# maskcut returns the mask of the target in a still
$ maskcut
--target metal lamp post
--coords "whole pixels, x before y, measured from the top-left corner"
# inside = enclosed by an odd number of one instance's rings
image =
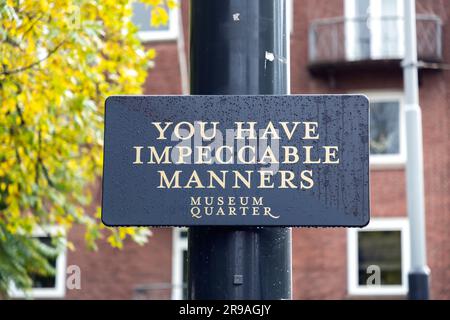
[[[289,51],[285,0],[262,1],[258,0],[191,0],[190,62],[191,94],[213,95],[222,94],[228,95],[283,94],[289,93]],[[291,229],[279,227],[216,227],[190,227],[189,232],[189,278],[188,291],[190,299],[291,299]]]
[[[407,150],[406,180],[407,184],[407,200],[408,214],[410,223],[411,245],[411,269],[408,277],[409,287],[409,291],[408,298],[415,300],[429,298],[429,276],[430,272],[427,265],[426,254],[425,225],[425,207],[424,190],[423,157],[422,128],[421,110],[419,104],[418,69],[416,23],[415,0],[405,0],[404,13],[405,49],[405,57],[403,63],[405,99]]]

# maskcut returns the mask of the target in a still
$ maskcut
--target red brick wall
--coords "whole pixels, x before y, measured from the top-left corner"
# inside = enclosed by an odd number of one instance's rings
[[[434,297],[442,299],[450,299],[450,188],[449,180],[450,176],[450,72],[448,71],[430,73],[423,76],[420,97],[423,110],[424,152],[426,202],[427,218],[427,243],[429,263],[432,274],[432,293]],[[434,0],[428,6],[422,5],[427,11],[437,13],[445,23],[443,33],[444,63],[450,63],[450,29],[448,17],[450,13],[447,1],[440,1]]]
[[[429,264],[431,269],[432,285],[432,294],[434,298],[443,299],[450,299],[450,182],[450,71],[428,72],[422,76],[420,94],[423,116],[424,154],[427,221],[427,244]],[[418,1],[418,10],[427,13],[433,13],[439,15],[444,24],[442,41],[443,47],[444,63],[450,63],[450,30],[449,19],[450,13],[448,0]]]
[[[98,252],[92,252],[84,248],[83,230],[77,228],[71,232],[70,240],[77,246],[77,250],[68,254],[68,265],[77,264],[81,269],[81,290],[68,290],[66,295],[67,299],[129,299],[138,298],[134,289],[138,286],[159,283],[171,283],[171,265],[172,253],[171,249],[172,235],[170,228],[153,229],[153,235],[145,246],[140,246],[130,241],[126,242],[122,250],[114,249],[105,241],[99,241]],[[152,290],[144,295],[149,298],[171,299],[168,290]]]
[[[136,297],[134,290],[137,286],[155,283],[170,283],[172,274],[171,266],[172,260],[172,228],[158,228],[152,229],[152,235],[146,245],[140,246],[130,241],[126,241],[122,250],[114,249],[107,243],[105,239],[98,241],[98,251],[88,250],[84,239],[84,228],[77,226],[70,231],[68,239],[74,244],[76,249],[67,253],[67,265],[76,265],[80,267],[81,275],[81,290],[66,290],[66,299],[131,299]],[[100,182],[94,187],[93,200],[88,212],[95,212],[95,207],[101,203],[101,191]],[[170,292],[166,290],[156,290],[147,293],[147,297],[153,297],[149,294],[157,295],[159,298],[170,299]]]
[[[423,71],[420,76],[420,99],[423,115],[424,155],[426,200],[427,244],[429,264],[432,274],[432,298],[449,299],[450,295],[450,195],[449,189],[450,167],[450,105],[450,71]],[[392,71],[381,70],[368,72],[347,72],[336,75],[332,82],[326,77],[312,77],[307,69],[308,40],[307,35],[308,27],[311,21],[318,18],[343,15],[343,1],[309,0],[295,0],[295,11],[294,32],[291,38],[291,73],[292,93],[335,93],[356,92],[360,90],[402,90],[402,70]],[[293,256],[294,299],[322,298],[331,299],[347,298],[346,241],[346,230],[328,229],[294,229]],[[405,175],[402,170],[371,170],[371,211],[373,217],[386,216],[405,216],[407,212],[406,206]],[[439,15],[444,23],[443,35],[444,61],[448,63],[450,59],[450,52],[448,44],[450,40],[450,29],[447,23],[450,12],[445,6],[446,0],[418,1],[418,13],[433,13]]]
[[[175,41],[167,41],[169,42],[150,43],[145,46],[148,48],[154,48],[157,54],[155,60],[155,66],[149,70],[149,74],[144,85],[144,93],[149,94],[181,94],[181,84],[179,60],[178,56],[177,45]]]

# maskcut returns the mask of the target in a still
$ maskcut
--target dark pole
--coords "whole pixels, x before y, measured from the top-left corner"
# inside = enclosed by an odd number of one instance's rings
[[[285,0],[191,0],[190,60],[191,94],[217,95],[222,94],[287,94],[289,90],[289,66],[288,39],[286,27],[286,7]],[[189,231],[189,283],[188,287],[190,299],[291,299],[291,228],[269,227],[264,228],[248,227],[191,227]]]

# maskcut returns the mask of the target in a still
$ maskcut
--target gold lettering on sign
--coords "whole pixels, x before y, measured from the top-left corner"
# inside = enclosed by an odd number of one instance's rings
[[[132,146],[131,162],[133,166],[156,166],[155,174],[157,174],[159,183],[155,187],[159,189],[242,189],[242,191],[253,189],[288,189],[309,190],[315,186],[314,168],[320,165],[340,165],[340,150],[338,145],[320,145],[316,140],[320,140],[319,123],[315,121],[287,121],[259,123],[254,121],[234,122],[231,128],[221,128],[218,121],[191,121],[165,122],[151,122],[152,134],[153,139],[165,141],[150,145],[138,145]],[[233,214],[266,216],[273,214],[269,209],[251,209],[250,205],[242,205],[242,211],[234,209]],[[208,213],[193,209],[193,217],[197,215],[202,216]],[[217,201],[223,205],[232,200],[220,197]],[[198,198],[191,201],[192,207],[200,207]],[[228,129],[233,130],[231,138],[227,133],[225,140],[223,133]]]
[[[196,197],[190,196],[190,213],[192,218],[197,219],[201,219],[212,216],[221,217],[254,216],[261,216],[266,219],[278,219],[280,216],[274,213],[269,205],[265,203],[264,197],[231,197],[233,196],[225,197],[221,196],[217,197]]]

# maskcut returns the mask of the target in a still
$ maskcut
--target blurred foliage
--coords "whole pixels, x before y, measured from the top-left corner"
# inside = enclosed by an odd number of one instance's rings
[[[149,231],[143,228],[106,228],[100,221],[100,208],[91,213],[88,209],[92,199],[91,191],[101,175],[103,135],[103,105],[106,97],[113,94],[139,94],[149,67],[155,56],[155,50],[144,48],[137,37],[137,28],[131,23],[132,5],[130,1],[118,0],[0,0],[0,296],[5,294],[10,282],[14,281],[19,288],[29,288],[31,284],[30,274],[48,275],[53,272],[46,259],[52,256],[50,248],[30,236],[37,226],[58,226],[66,233],[75,223],[85,226],[85,241],[90,248],[96,249],[96,240],[103,237],[114,247],[122,248],[124,238],[130,237],[141,244],[146,241]],[[155,27],[168,22],[168,14],[165,8],[172,8],[177,4],[170,0],[142,0],[152,6],[151,22]],[[73,244],[67,243],[68,248],[73,249]]]

